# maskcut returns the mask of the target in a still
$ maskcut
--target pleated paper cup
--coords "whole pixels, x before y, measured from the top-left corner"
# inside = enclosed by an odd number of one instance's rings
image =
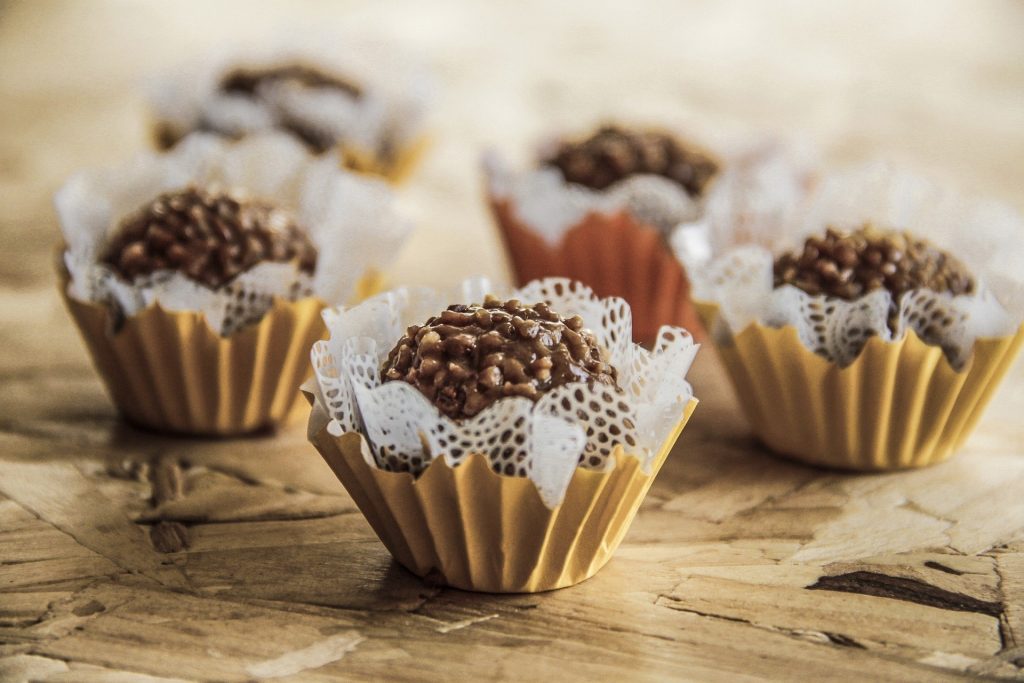
[[[324,303],[312,297],[292,302],[277,300],[261,321],[225,338],[213,331],[201,313],[169,311],[156,304],[128,318],[115,330],[108,306],[78,300],[66,294],[66,287],[61,287],[62,296],[85,342],[97,370],[119,412],[129,421],[147,429],[192,435],[225,436],[242,434],[276,426],[284,421],[300,396],[298,388],[310,372],[307,349],[326,333],[320,315]]]
[[[522,222],[516,214],[515,207],[507,200],[492,197],[490,202],[519,286],[536,279],[554,276],[565,277],[585,283],[600,297],[619,296],[629,303],[632,311],[634,340],[644,344],[654,341],[661,324],[684,327],[697,339],[703,338],[703,328],[690,298],[690,285],[683,266],[674,255],[658,229],[640,221],[624,210],[613,214],[590,213],[564,234],[557,244],[552,244]]]
[[[928,466],[948,459],[967,439],[1024,342],[1024,325],[1011,336],[977,339],[970,362],[960,371],[953,370],[940,347],[926,344],[911,330],[900,340],[887,342],[872,336],[854,362],[844,369],[807,349],[792,326],[773,328],[754,322],[733,337],[728,335],[716,345],[741,405],[757,437],[777,453],[812,464],[852,470],[884,471]],[[715,337],[719,309],[713,303],[697,303],[711,336]]]
[[[352,432],[337,436],[328,433],[328,414],[315,403],[309,424],[309,437],[396,560],[416,575],[464,590],[500,593],[538,592],[571,586],[592,576],[608,562],[622,540],[653,481],[698,402],[691,399],[680,420],[651,463],[649,474],[643,471],[639,459],[618,449],[615,453],[615,469],[605,472],[576,468],[562,502],[553,509],[546,506],[531,479],[495,474],[483,456],[475,453],[454,468],[438,456],[417,479],[407,472],[391,472],[379,469],[365,453],[362,435]]]

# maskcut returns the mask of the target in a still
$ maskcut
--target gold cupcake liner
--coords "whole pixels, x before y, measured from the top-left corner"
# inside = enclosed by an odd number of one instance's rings
[[[401,185],[406,181],[424,155],[430,144],[430,137],[423,135],[397,151],[393,159],[383,159],[376,153],[350,146],[343,146],[338,150],[342,165],[346,168],[365,174],[381,177],[394,185]]]
[[[200,436],[233,436],[276,427],[302,415],[300,385],[312,374],[308,349],[327,334],[321,315],[325,304],[315,296],[293,301],[277,299],[259,322],[224,338],[211,328],[201,312],[169,311],[156,303],[116,324],[110,307],[98,303],[81,301],[68,295],[69,274],[63,264],[64,244],[54,249],[59,291],[85,343],[94,364],[117,410],[130,422],[152,430]],[[382,292],[387,278],[372,268],[357,282],[352,304]]]
[[[360,173],[380,177],[394,185],[400,185],[404,183],[430,146],[430,136],[423,135],[398,150],[392,159],[383,159],[378,153],[349,145],[339,145],[337,150],[340,166]],[[163,151],[171,148],[192,131],[183,131],[165,122],[155,122],[151,129],[152,144],[158,149]]]
[[[532,280],[554,276],[568,277],[585,283],[600,297],[619,296],[629,303],[632,311],[634,340],[644,343],[653,342],[661,325],[669,324],[685,328],[698,339],[703,338],[703,327],[689,296],[690,285],[683,267],[664,240],[660,230],[637,220],[625,211],[610,215],[591,213],[566,232],[558,244],[552,245],[522,222],[509,201],[491,197],[490,203],[513,267],[517,284],[521,286]]]
[[[812,464],[845,469],[875,471],[923,467],[948,459],[967,439],[1024,342],[1024,326],[1006,337],[977,339],[968,365],[959,372],[953,369],[939,347],[924,343],[912,330],[900,341],[888,342],[872,336],[854,362],[843,369],[809,350],[800,340],[795,327],[774,328],[755,323],[716,347],[755,435],[777,453]],[[713,331],[720,311],[715,304],[697,302],[707,328]]]
[[[115,331],[109,307],[69,297],[64,286],[61,293],[115,406],[128,421],[150,429],[185,434],[219,436],[237,435],[281,424],[300,396],[298,388],[309,374],[308,349],[326,333],[320,314],[324,304],[314,297],[292,302],[277,300],[261,321],[225,338],[210,328],[202,313],[168,311],[157,304],[125,319]]]
[[[543,503],[534,483],[526,478],[494,474],[483,455],[473,454],[454,469],[438,456],[417,479],[408,473],[383,471],[364,458],[362,436],[354,432],[335,437],[327,432],[328,415],[315,404],[309,423],[309,437],[396,560],[416,575],[465,590],[500,593],[537,592],[571,586],[593,576],[614,554],[660,468],[696,406],[693,399],[654,459],[649,475],[643,472],[638,459],[617,449],[615,469],[607,473],[577,468],[560,505],[552,510]]]

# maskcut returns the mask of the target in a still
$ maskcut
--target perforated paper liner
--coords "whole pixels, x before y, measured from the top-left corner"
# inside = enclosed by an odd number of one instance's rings
[[[963,369],[955,371],[939,346],[924,344],[913,330],[894,342],[871,337],[853,362],[843,368],[814,353],[800,339],[794,326],[775,328],[753,322],[737,334],[718,338],[718,306],[698,301],[698,307],[709,330],[714,330],[718,349],[740,403],[757,437],[776,452],[811,464],[855,470],[889,470],[927,466],[947,459],[965,442],[1024,341],[1024,325],[1011,335],[976,340],[971,357]]]
[[[697,338],[703,338],[701,323],[689,298],[690,286],[683,267],[665,242],[660,230],[638,220],[623,210],[612,214],[589,213],[562,235],[557,243],[552,243],[525,224],[516,214],[515,208],[509,201],[492,196],[490,202],[513,268],[517,285],[545,277],[561,276],[587,283],[600,297],[619,296],[629,303],[633,312],[633,339],[647,344],[654,340],[661,325],[672,325],[686,328]]]
[[[614,468],[607,472],[576,468],[562,502],[553,509],[546,506],[530,478],[495,475],[482,455],[473,454],[456,467],[449,466],[445,458],[439,457],[417,478],[406,472],[387,472],[372,465],[363,451],[364,443],[359,433],[329,434],[327,413],[315,403],[309,424],[309,437],[397,561],[417,575],[465,590],[492,592],[537,592],[570,586],[591,577],[607,562],[620,544],[653,480],[698,402],[693,398],[645,473],[639,460],[616,449]]]
[[[310,129],[336,141],[329,152],[337,155],[346,167],[384,177],[394,182],[402,180],[424,149],[426,116],[435,88],[433,74],[395,45],[332,30],[330,34],[311,33],[216,51],[148,82],[147,92],[154,119],[154,142],[159,148],[168,148],[193,131],[204,130],[233,138],[278,128],[282,114]],[[264,93],[264,98],[255,100],[218,91],[221,78],[234,69],[273,67],[296,63],[305,65],[357,84],[363,93],[354,99],[337,92],[274,87]]]

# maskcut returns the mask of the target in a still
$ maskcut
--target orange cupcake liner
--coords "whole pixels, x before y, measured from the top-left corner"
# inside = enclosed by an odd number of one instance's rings
[[[814,353],[800,341],[795,327],[774,328],[755,323],[715,345],[755,435],[775,452],[811,464],[851,470],[880,471],[922,467],[946,460],[966,441],[1024,342],[1024,326],[1006,337],[977,339],[968,365],[958,372],[952,368],[940,347],[926,344],[911,330],[900,340],[887,342],[872,336],[854,362],[843,368]],[[707,329],[713,330],[720,312],[714,303],[697,302]]]
[[[703,327],[690,298],[690,284],[683,267],[664,240],[660,230],[637,220],[625,211],[612,214],[590,213],[564,234],[558,244],[552,245],[522,222],[509,201],[492,197],[490,203],[519,286],[535,279],[559,275],[580,281],[592,288],[599,297],[619,296],[626,300],[632,309],[634,340],[648,344],[654,341],[660,326],[668,324],[685,328],[698,339],[703,339]]]
[[[623,539],[641,503],[698,402],[693,399],[645,474],[637,457],[616,449],[614,470],[603,472],[577,468],[561,503],[553,510],[544,504],[533,481],[494,473],[484,456],[474,453],[455,468],[449,466],[444,457],[437,457],[417,479],[407,472],[389,472],[378,468],[364,451],[367,445],[360,434],[331,435],[327,429],[329,419],[323,408],[315,404],[309,422],[309,437],[396,560],[414,574],[464,590],[500,593],[538,592],[571,586],[592,576],[607,563]]]

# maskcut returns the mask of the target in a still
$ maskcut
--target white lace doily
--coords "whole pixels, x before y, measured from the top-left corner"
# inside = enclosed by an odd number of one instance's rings
[[[645,469],[679,420],[693,392],[684,378],[699,347],[684,329],[662,326],[653,352],[631,343],[632,327],[629,305],[619,298],[598,299],[589,288],[566,279],[552,278],[533,282],[518,290],[498,294],[531,303],[546,301],[563,316],[580,315],[609,353],[610,362],[618,371],[619,390],[596,384],[574,383],[551,390],[536,403],[521,397],[503,398],[471,419],[457,422],[441,414],[419,391],[405,381],[380,382],[380,367],[393,346],[408,327],[439,313],[454,301],[482,301],[485,294],[494,291],[486,280],[470,280],[452,297],[427,289],[397,289],[349,308],[329,309],[323,313],[331,337],[314,345],[312,353],[317,400],[332,419],[327,429],[334,435],[355,431],[365,436],[376,467],[421,472],[434,457],[443,455],[450,466],[457,466],[470,453],[486,454],[495,472],[528,477],[535,482],[546,504],[553,507],[559,503],[577,466],[601,470],[615,466],[611,454],[617,445],[640,458]]]
[[[757,139],[740,144],[709,190],[700,218],[691,224],[678,226],[671,234],[670,240],[674,253],[685,263],[695,261],[701,262],[741,244],[758,244],[769,248],[777,242],[780,231],[794,219],[806,200],[820,168],[816,149],[799,141],[784,142],[773,139]]]
[[[684,260],[704,260],[736,244],[754,242],[770,244],[780,224],[790,219],[793,211],[806,195],[818,166],[816,150],[806,144],[758,137],[718,141],[722,167],[702,200],[694,200],[675,182],[657,175],[639,175],[628,178],[600,191],[566,182],[558,169],[543,167],[516,173],[494,152],[485,155],[484,165],[492,197],[510,201],[520,221],[554,246],[589,213],[608,214],[625,211],[663,231],[674,253]]]
[[[338,140],[372,152],[383,151],[388,145],[401,147],[422,135],[429,103],[433,96],[433,80],[429,73],[398,53],[394,46],[348,37],[306,36],[300,40],[245,49],[226,50],[180,68],[148,84],[149,97],[156,119],[183,133],[195,130],[201,121],[219,133],[235,137],[275,128],[278,110],[287,112],[289,118]],[[325,89],[277,88],[270,93],[272,104],[250,98],[219,91],[219,83],[226,74],[237,68],[255,69],[298,63],[318,68],[358,85],[362,92],[358,98]]]
[[[393,209],[393,193],[386,183],[342,171],[331,159],[313,159],[298,142],[282,134],[266,133],[230,143],[211,135],[195,134],[166,154],[144,153],[123,166],[79,173],[68,181],[54,197],[67,250],[63,259],[70,275],[69,295],[84,301],[109,304],[128,317],[158,300],[166,309],[203,312],[212,328],[226,335],[262,317],[275,297],[293,299],[311,294],[333,303],[350,301],[362,276],[372,269],[380,269],[390,262],[411,228]],[[105,246],[123,219],[165,192],[183,188],[191,183],[205,187],[214,186],[260,198],[292,213],[319,250],[314,276],[300,273],[294,263],[262,263],[236,277],[229,285],[217,290],[207,289],[173,270],[159,271],[129,284],[100,262]]]
[[[868,222],[883,227],[909,231],[956,255],[968,265],[979,284],[974,294],[958,296],[924,290],[909,292],[900,301],[894,330],[887,325],[891,299],[887,291],[875,291],[851,302],[807,294],[791,285],[773,289],[772,267],[775,254],[762,246],[740,246],[715,259],[691,259],[686,264],[693,281],[693,297],[718,303],[725,326],[712,331],[719,343],[729,343],[729,338],[755,321],[774,327],[793,325],[807,348],[844,367],[855,359],[869,336],[876,335],[886,341],[899,339],[911,328],[927,343],[941,346],[953,367],[959,369],[968,361],[976,338],[1011,335],[1024,319],[1024,281],[1019,264],[1024,263],[1024,220],[1010,208],[999,204],[976,201],[945,191],[923,179],[880,163],[826,176],[800,209],[779,230],[777,252],[796,248],[807,235],[822,233],[828,225],[852,230]]]
[[[632,176],[599,191],[566,181],[557,168],[541,167],[517,173],[512,170],[500,156],[492,152],[484,156],[484,166],[491,195],[495,198],[510,201],[521,221],[550,244],[556,245],[570,229],[577,225],[590,213],[608,215],[623,211],[668,233],[674,226],[696,220],[700,214],[700,202],[691,198],[681,186],[666,178],[656,175],[644,174]]]

